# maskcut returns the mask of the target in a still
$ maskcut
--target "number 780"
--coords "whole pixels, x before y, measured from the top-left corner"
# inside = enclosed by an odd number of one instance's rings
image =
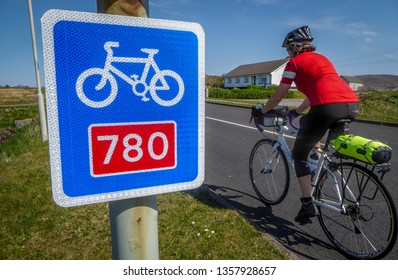
[[[177,147],[176,126],[175,122],[166,122],[164,123],[148,123],[108,125],[92,125],[89,130],[90,146],[91,172],[93,176],[99,176],[116,173],[125,173],[140,172],[148,170],[168,169],[176,166],[176,149]]]

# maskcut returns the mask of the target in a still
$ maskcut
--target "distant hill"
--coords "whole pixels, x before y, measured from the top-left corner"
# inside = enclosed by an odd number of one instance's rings
[[[363,75],[355,76],[363,82],[365,89],[389,90],[398,90],[398,76],[396,75],[386,75],[382,74],[384,75]]]

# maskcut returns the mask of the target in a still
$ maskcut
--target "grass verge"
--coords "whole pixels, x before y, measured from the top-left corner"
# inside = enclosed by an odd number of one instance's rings
[[[41,142],[39,124],[36,122],[20,130],[0,145],[0,259],[20,259],[24,260],[37,259],[86,260],[84,259],[103,260],[111,259],[111,241],[109,221],[108,204],[104,203],[95,205],[66,208],[59,207],[52,201],[48,149],[48,142]],[[287,259],[288,255],[271,241],[258,231],[236,212],[221,206],[203,187],[192,191],[157,195],[158,209],[159,250],[161,259],[181,260],[185,259],[198,260],[233,259]]]

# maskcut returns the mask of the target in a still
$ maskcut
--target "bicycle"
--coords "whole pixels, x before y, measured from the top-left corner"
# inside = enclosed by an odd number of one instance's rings
[[[119,47],[119,42],[108,41],[104,45],[107,55],[104,68],[89,68],[80,74],[76,82],[76,91],[79,98],[85,105],[95,108],[101,108],[110,105],[116,97],[118,92],[118,86],[114,75],[119,77],[132,86],[132,90],[135,95],[142,97],[142,101],[146,102],[150,100],[146,95],[148,91],[155,102],[162,106],[172,106],[178,103],[184,95],[184,83],[182,79],[176,72],[169,70],[160,70],[154,58],[154,57],[160,50],[142,48],[141,52],[148,54],[148,58],[122,57],[114,57],[112,48]],[[96,75],[100,75],[100,81],[95,87],[96,92],[103,89],[109,80],[111,89],[109,94],[104,100],[98,101],[93,100],[87,97],[84,90],[84,85],[87,79]],[[141,63],[145,64],[143,71],[139,79],[139,75],[135,74],[128,76],[111,64],[114,62],[137,63]],[[170,87],[166,80],[166,77],[171,78],[174,83],[177,87],[175,96],[171,99],[166,100],[159,97],[157,91],[161,90],[165,91],[169,91]],[[155,73],[148,84],[146,81],[151,67]]]
[[[374,165],[366,164],[339,154],[329,142],[349,128],[348,124],[351,120],[343,119],[336,122],[329,131],[323,148],[318,148],[320,156],[316,171],[312,180],[312,198],[318,212],[318,219],[323,231],[339,252],[350,259],[377,259],[382,258],[390,252],[396,242],[397,234],[397,216],[393,200],[381,180],[391,167],[389,163]],[[275,205],[282,202],[287,195],[290,183],[290,174],[289,165],[293,168],[293,160],[291,152],[284,135],[289,132],[296,133],[297,127],[294,122],[296,116],[289,112],[289,106],[279,106],[270,114],[265,114],[265,117],[270,117],[272,123],[260,125],[258,118],[254,120],[255,126],[265,138],[258,141],[254,146],[251,152],[249,166],[250,178],[254,189],[260,200],[267,205]],[[275,140],[264,134],[262,126],[274,128]],[[380,179],[375,173],[381,173]],[[301,224],[310,223],[310,219]]]

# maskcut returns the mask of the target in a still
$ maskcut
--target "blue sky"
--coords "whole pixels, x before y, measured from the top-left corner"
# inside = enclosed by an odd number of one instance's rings
[[[367,1],[363,0],[336,0],[332,1],[306,0],[149,0],[151,18],[155,18],[196,22],[203,26],[206,36],[206,75],[222,75],[240,65],[279,59],[286,57],[287,55],[281,44],[287,32],[302,25],[309,25],[315,38],[314,43],[317,47],[317,52],[324,54],[334,63],[340,75],[387,74],[398,75],[398,0]],[[0,86],[36,85],[27,0],[1,0],[0,15],[0,28],[1,32],[0,49]],[[42,86],[44,82],[40,19],[48,9],[60,9],[90,12],[96,12],[96,0],[32,0]]]

